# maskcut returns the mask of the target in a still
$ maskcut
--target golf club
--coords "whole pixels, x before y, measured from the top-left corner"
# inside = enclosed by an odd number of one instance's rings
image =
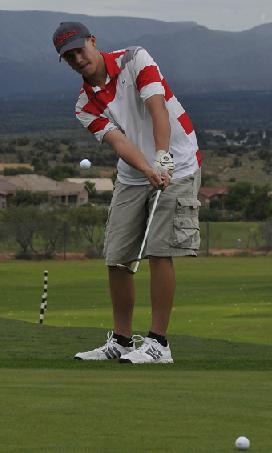
[[[135,263],[133,268],[129,266],[122,264],[116,264],[116,268],[127,270],[130,274],[134,274],[137,272],[140,262],[142,258],[142,254],[145,246],[150,227],[154,214],[155,210],[157,206],[158,200],[162,191],[162,189],[158,189],[154,200],[151,212],[149,216],[147,224],[145,233],[138,256],[134,262]]]

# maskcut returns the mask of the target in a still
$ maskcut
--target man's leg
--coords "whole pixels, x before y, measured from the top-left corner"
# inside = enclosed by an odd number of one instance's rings
[[[151,293],[152,315],[152,322],[150,331],[159,335],[165,336],[169,322],[171,311],[172,309],[176,283],[175,278],[175,273],[172,258],[168,257],[150,257],[149,261],[151,276]]]
[[[144,363],[173,363],[170,347],[165,336],[167,329],[172,308],[175,289],[175,274],[171,257],[158,257],[150,256],[149,260],[151,275],[151,292],[152,314],[152,321],[151,328],[147,337],[145,337],[142,345],[134,351],[122,355],[120,358],[120,363],[133,363],[137,364]]]
[[[109,281],[112,304],[113,309],[114,331],[115,334],[130,338],[132,334],[132,322],[133,310],[135,301],[135,297],[134,282],[133,275],[129,274],[126,270],[120,269],[113,267],[109,267]]]

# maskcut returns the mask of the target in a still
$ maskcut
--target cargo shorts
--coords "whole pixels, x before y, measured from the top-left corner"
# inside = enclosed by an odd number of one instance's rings
[[[172,180],[170,184],[160,195],[150,228],[142,258],[151,256],[160,257],[196,256],[200,245],[199,221],[198,217],[200,203],[197,198],[201,180],[201,173],[200,169],[195,173],[180,179]],[[137,259],[143,239],[149,214],[156,194],[156,189],[149,185],[125,185],[116,180],[105,229],[104,254],[107,266],[114,266],[118,264],[129,263]]]

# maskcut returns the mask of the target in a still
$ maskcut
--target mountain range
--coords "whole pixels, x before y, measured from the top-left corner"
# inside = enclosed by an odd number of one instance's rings
[[[79,76],[66,68],[64,62],[59,63],[58,58],[52,43],[52,35],[60,21],[79,21],[84,23],[97,38],[98,48],[105,51],[120,49],[133,45],[139,45],[147,49],[159,65],[162,72],[177,95],[184,94],[194,94],[225,91],[272,91],[272,22],[241,32],[229,32],[209,29],[194,22],[165,22],[156,20],[120,17],[97,17],[56,12],[34,11],[0,11],[0,94],[1,98],[33,96],[39,94],[50,94],[60,97],[72,92],[76,97],[81,82]]]

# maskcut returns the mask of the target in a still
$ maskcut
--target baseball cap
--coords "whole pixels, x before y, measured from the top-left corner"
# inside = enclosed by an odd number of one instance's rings
[[[61,22],[59,26],[56,30],[53,36],[53,40],[55,47],[61,58],[66,51],[77,48],[81,48],[85,46],[85,38],[92,36],[90,32],[86,26],[79,22]]]

